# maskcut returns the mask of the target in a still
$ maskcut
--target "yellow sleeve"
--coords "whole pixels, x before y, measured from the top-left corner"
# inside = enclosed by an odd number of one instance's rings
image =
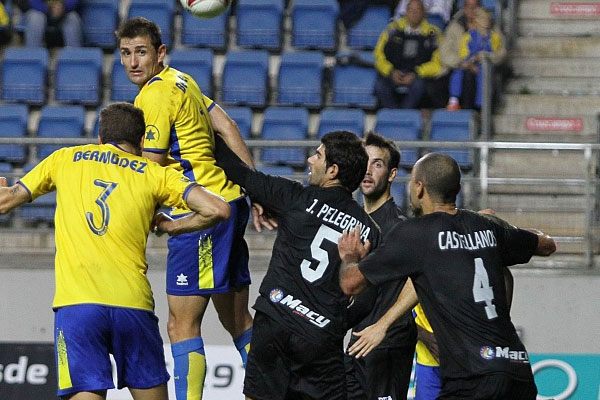
[[[375,65],[375,69],[383,76],[389,76],[393,69],[393,64],[388,61],[384,53],[384,49],[387,43],[389,38],[389,34],[394,28],[394,22],[387,25],[387,27],[380,35],[377,43],[374,50]]]
[[[165,152],[169,149],[171,128],[175,120],[177,111],[176,106],[176,94],[167,85],[164,81],[157,81],[148,86],[143,88],[136,98],[134,105],[143,109],[146,126],[146,133],[144,141],[144,150],[148,151],[161,153]]]
[[[207,110],[207,111],[211,112],[210,111],[215,104],[213,100],[205,95],[203,94],[202,93],[203,99],[203,101]]]
[[[464,34],[463,35],[460,42],[459,53],[459,57],[461,61],[467,59],[469,56],[469,49],[468,45],[471,39],[471,37],[469,33],[468,32]]]
[[[498,65],[503,62],[507,54],[506,46],[505,41],[501,33],[493,29],[491,36],[491,44],[492,52],[490,55],[490,60],[494,65]]]
[[[57,150],[42,161],[21,179],[19,181],[29,192],[33,200],[42,195],[55,190],[56,184],[53,178],[53,174],[56,170],[56,161],[60,154],[65,152],[60,150]]]
[[[156,163],[155,166],[159,178],[154,180],[154,181],[158,183],[157,187],[158,195],[158,199],[161,204],[168,207],[187,208],[187,205],[185,201],[187,194],[196,184],[181,173],[173,168],[169,167],[162,167]]]
[[[421,78],[432,78],[438,76],[442,70],[442,66],[439,54],[439,50],[437,49],[433,52],[431,60],[420,65],[416,66],[415,70]]]

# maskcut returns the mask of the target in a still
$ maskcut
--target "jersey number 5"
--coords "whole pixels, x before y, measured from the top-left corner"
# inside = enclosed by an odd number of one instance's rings
[[[110,210],[106,201],[108,197],[116,187],[118,183],[104,181],[98,179],[94,180],[94,185],[101,187],[103,190],[95,201],[101,209],[101,221],[100,226],[97,226],[94,221],[94,216],[92,212],[86,212],[86,218],[89,227],[94,234],[101,236],[105,234],[108,228],[110,217]]]
[[[304,259],[301,264],[301,272],[304,279],[312,283],[322,277],[329,264],[329,255],[326,250],[322,249],[321,246],[324,240],[327,240],[337,245],[341,233],[325,225],[321,225],[316,235],[311,244],[311,255],[314,260],[318,261],[318,264],[315,269],[311,269],[311,261]]]
[[[497,317],[496,307],[491,303],[494,299],[494,294],[492,288],[489,284],[489,278],[482,259],[480,258],[475,258],[475,270],[473,286],[473,294],[475,302],[485,302],[485,309],[488,319],[493,319]]]

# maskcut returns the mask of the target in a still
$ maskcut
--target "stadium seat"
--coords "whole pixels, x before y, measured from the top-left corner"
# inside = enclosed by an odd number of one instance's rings
[[[92,48],[65,47],[60,50],[58,57],[55,74],[55,97],[58,102],[65,103],[81,103],[87,105],[97,105],[101,100],[101,86],[103,58],[102,50],[96,47]]]
[[[389,7],[383,6],[369,6],[366,10],[361,18],[353,27],[349,29],[347,42],[350,48],[359,49],[366,49],[370,50],[374,49],[380,35],[385,29],[390,20],[390,11]]]
[[[2,100],[8,102],[23,102],[34,105],[39,105],[44,104],[47,84],[47,73],[49,58],[49,54],[47,48],[8,48],[4,53],[2,67]]]
[[[171,0],[131,0],[127,18],[138,17],[136,16],[144,17],[156,23],[160,27],[162,34],[162,42],[169,48],[172,43],[172,33],[174,9],[175,2]]]
[[[203,94],[212,98],[213,92],[213,79],[212,75],[213,67],[213,52],[209,49],[174,49],[169,56],[169,65],[174,68],[192,76],[201,89]]]
[[[401,208],[405,208],[407,201],[407,186],[406,182],[402,182],[394,181],[391,186],[390,191],[396,205]],[[396,177],[404,177],[406,174],[405,170],[399,169]]]
[[[304,49],[318,49],[326,51],[335,51],[337,44],[337,22],[339,11],[339,6],[337,0],[295,0],[293,5],[292,14],[292,46]]]
[[[229,15],[229,10],[213,18],[198,18],[188,12],[182,12],[182,30],[181,43],[186,46],[195,47],[207,47],[221,51],[225,50],[227,45],[227,23]]]
[[[0,137],[25,137],[27,133],[28,109],[26,105],[18,104],[13,105],[0,105]],[[17,144],[0,144],[0,160],[9,162],[22,163],[26,161],[26,146]]]
[[[266,50],[246,50],[244,51],[229,51],[226,56],[225,66],[223,70],[222,89],[222,101],[227,104],[246,105],[256,107],[264,107],[267,97],[269,60],[269,56]]]
[[[360,54],[361,62],[365,63],[365,66],[353,64],[342,65],[338,62],[333,70],[333,95],[332,104],[336,106],[351,107],[359,107],[367,109],[375,109],[377,100],[373,93],[374,84],[376,79],[376,72],[374,68],[367,66],[369,57],[373,59],[372,53],[368,52],[364,52]]]
[[[287,176],[294,175],[294,171],[293,167],[285,165],[262,165],[257,167],[257,170],[265,174],[276,176]]]
[[[318,138],[321,138],[325,134],[332,131],[341,130],[347,130],[355,133],[362,138],[364,130],[364,122],[365,114],[362,109],[342,109],[328,108],[321,111],[318,132]]]
[[[23,220],[30,222],[53,222],[56,208],[56,190],[39,197],[33,202],[23,204],[19,209],[18,215]]]
[[[443,110],[435,110],[432,115],[430,141],[456,141],[465,142],[473,140],[475,131],[474,122],[474,112],[471,110],[449,111]],[[472,167],[473,159],[473,150],[451,149],[432,149],[432,151],[443,153],[453,157],[458,163],[461,168],[467,169]]]
[[[443,34],[444,31],[446,26],[446,22],[443,15],[439,14],[426,14],[426,19],[429,23],[438,27]]]
[[[375,132],[395,141],[416,141],[421,140],[422,120],[420,110],[383,109],[376,113],[376,119]],[[418,158],[419,152],[417,148],[401,148],[401,160],[400,165],[404,167],[412,167]]]
[[[282,54],[278,77],[278,103],[282,105],[293,105],[311,107],[321,107],[322,103],[323,73],[324,57],[322,53],[317,51],[305,51],[301,52],[287,52]]]
[[[37,136],[48,138],[73,138],[82,137],[84,132],[85,111],[82,106],[44,106],[41,110]],[[51,145],[47,144],[38,146],[37,156],[40,161],[49,155],[54,151],[62,147],[66,147],[66,145]]]
[[[281,45],[282,20],[284,7],[283,0],[240,0],[237,5],[236,11],[237,15],[237,46],[244,47],[263,48],[273,50],[278,50]]]
[[[83,0],[81,3],[81,15],[83,30],[84,42],[86,46],[95,47],[100,47],[106,49],[112,49],[116,47],[116,38],[114,33],[118,26],[119,14],[119,0]]]
[[[307,140],[308,118],[309,114],[307,109],[298,107],[297,108],[269,107],[264,111],[264,119],[261,134],[261,138],[265,140],[283,141],[288,140]],[[281,147],[283,148],[269,147],[263,149],[261,158],[262,162],[272,164],[283,164],[297,166],[301,166],[305,164],[306,158],[306,153],[304,148]]]
[[[118,101],[133,102],[139,91],[138,86],[132,83],[127,76],[124,68],[120,61],[120,52],[117,48],[114,53],[114,58],[111,73],[111,93],[110,97],[111,101],[117,102]]]
[[[241,134],[244,139],[249,139],[252,135],[252,110],[248,107],[227,107],[226,112],[237,124]]]

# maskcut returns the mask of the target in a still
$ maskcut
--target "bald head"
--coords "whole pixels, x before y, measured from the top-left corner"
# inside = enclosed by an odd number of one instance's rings
[[[460,190],[460,184],[461,176],[460,169],[456,161],[452,158],[446,155],[438,153],[429,153],[418,160],[413,169],[413,173],[415,181],[422,182],[432,200],[437,202],[446,204],[455,203],[457,194]]]

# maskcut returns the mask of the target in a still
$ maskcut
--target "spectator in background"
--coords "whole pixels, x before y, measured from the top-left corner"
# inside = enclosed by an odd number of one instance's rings
[[[441,17],[445,25],[449,22],[452,10],[454,0],[424,0],[423,2],[427,16],[436,15]],[[401,0],[394,12],[394,18],[395,20],[399,19],[406,14],[407,5],[411,0]]]
[[[448,110],[457,110],[461,108],[460,104],[465,108],[480,108],[482,100],[483,80],[483,75],[481,66],[482,60],[482,56],[485,52],[489,57],[493,65],[498,65],[503,61],[506,55],[506,50],[503,44],[504,40],[500,33],[492,28],[492,19],[490,13],[482,7],[477,7],[473,13],[473,23],[471,28],[462,37],[458,54],[461,61],[457,69],[452,72],[450,80],[450,98],[447,107]],[[463,96],[461,103],[458,102],[461,97],[464,77],[468,73],[475,77],[476,85],[475,96]]]
[[[12,35],[12,29],[10,17],[10,8],[12,3],[5,1],[7,0],[2,0],[0,3],[0,45],[4,45],[10,42]]]
[[[418,108],[426,89],[425,79],[438,78],[444,74],[437,49],[441,38],[441,33],[439,29],[425,20],[425,10],[422,0],[410,0],[407,6],[407,12],[406,16],[391,22],[381,34],[374,51],[375,59],[375,67],[378,73],[374,90],[380,106],[384,108]]]
[[[40,0],[28,0],[28,8],[25,13],[25,21],[26,25],[25,34],[25,45],[28,47],[38,47],[42,46],[45,38],[50,39],[45,43],[49,45],[62,42],[58,38],[62,39],[63,46],[70,46],[77,47],[81,46],[82,40],[82,22],[77,10],[79,4],[79,0],[52,0],[48,1]]]

